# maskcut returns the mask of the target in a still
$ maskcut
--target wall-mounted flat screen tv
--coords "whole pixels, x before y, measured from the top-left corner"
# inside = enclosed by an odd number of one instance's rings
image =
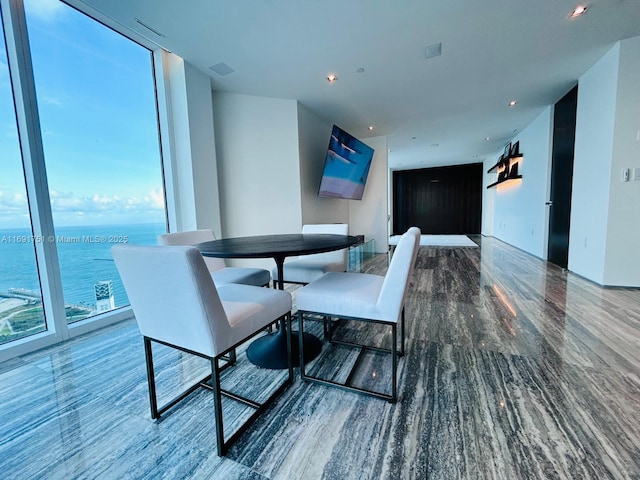
[[[334,125],[331,134],[322,177],[319,190],[319,197],[325,197],[358,200],[362,199],[365,186],[374,152],[372,148],[338,127]]]

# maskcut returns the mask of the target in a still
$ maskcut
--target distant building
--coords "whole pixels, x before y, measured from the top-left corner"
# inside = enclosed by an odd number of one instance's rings
[[[108,280],[109,281],[102,281],[98,282],[94,285],[94,289],[96,302],[96,308],[97,312],[102,312],[112,310],[115,308],[115,304],[113,292],[112,281]]]

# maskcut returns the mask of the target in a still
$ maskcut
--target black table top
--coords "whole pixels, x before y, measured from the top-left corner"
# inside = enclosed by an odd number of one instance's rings
[[[203,256],[226,258],[282,258],[297,255],[302,255],[326,252],[343,249],[359,243],[358,237],[332,234],[279,234],[275,235],[265,235],[229,238],[205,242],[195,245],[201,252]]]

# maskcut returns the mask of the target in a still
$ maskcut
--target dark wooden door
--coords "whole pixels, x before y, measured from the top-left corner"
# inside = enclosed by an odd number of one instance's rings
[[[418,226],[424,234],[478,234],[481,230],[482,200],[482,185],[483,166],[479,163],[475,164],[401,171],[393,171],[393,234],[403,234],[410,226]]]
[[[561,99],[554,107],[554,119],[550,195],[547,204],[550,210],[549,219],[548,260],[566,269],[568,263],[571,199],[575,136],[577,97],[578,86],[576,86]]]

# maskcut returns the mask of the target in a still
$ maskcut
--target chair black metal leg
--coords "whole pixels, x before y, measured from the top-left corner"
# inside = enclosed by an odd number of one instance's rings
[[[292,316],[290,312],[286,315],[286,320],[287,354],[288,376],[288,383],[290,386],[293,382],[293,362],[292,341],[291,334],[292,320]]]
[[[258,402],[221,388],[221,372],[231,366],[230,361],[236,361],[236,351],[234,347],[214,358],[157,340],[153,341],[176,349],[180,351],[208,359],[211,367],[211,373],[182,392],[164,405],[159,407],[157,403],[156,389],[152,353],[152,339],[143,336],[147,369],[151,415],[153,419],[158,419],[165,412],[184,399],[200,387],[213,391],[215,424],[217,443],[217,451],[219,456],[224,456],[232,445],[239,437],[255,420],[261,414],[268,408],[287,387],[293,383],[293,353],[291,347],[291,312],[285,314],[284,321],[287,325],[287,339],[288,353],[287,357],[288,369],[288,378],[277,387],[263,403]],[[255,409],[251,416],[225,440],[222,405],[222,395]],[[220,359],[226,360],[220,367]]]
[[[397,327],[395,323],[391,325],[392,331],[392,353],[391,351],[392,359],[392,391],[391,396],[390,403],[395,403],[397,399],[397,366],[398,362],[397,353]]]
[[[211,362],[212,378],[212,386],[214,398],[214,403],[215,423],[217,443],[217,451],[219,456],[225,455],[227,449],[224,440],[223,418],[222,411],[222,406],[220,386],[220,373],[218,367],[218,362],[217,358],[213,358],[209,361]]]
[[[400,347],[399,354],[400,356],[404,356],[405,350],[405,313],[404,306],[401,313],[400,338]]]
[[[301,311],[298,311],[298,328],[299,350],[299,361],[301,380],[305,381],[306,377],[305,372],[304,351],[303,332],[303,316]]]
[[[151,340],[147,337],[143,337],[147,375],[149,395],[151,415],[152,419],[156,419],[160,417],[158,410],[156,393],[153,361]]]
[[[237,358],[236,350],[234,347],[226,356],[222,357],[227,361],[230,366],[235,365]]]
[[[390,323],[384,322],[392,328],[392,348],[386,349],[336,340],[335,344],[357,347],[361,349],[355,362],[345,382],[337,382],[312,375],[307,375],[304,362],[300,361],[300,372],[301,380],[327,385],[358,393],[369,395],[386,400],[394,404],[397,400],[397,381],[398,359],[399,355],[398,348],[398,342],[397,323]],[[382,352],[391,354],[392,358],[392,377],[391,394],[388,394],[351,385],[351,382],[362,359],[368,351]],[[299,338],[301,338],[304,326],[304,317],[303,313],[300,309],[298,312],[299,332]],[[300,359],[304,358],[304,344],[299,340]],[[352,318],[356,320],[366,321],[366,319]]]

